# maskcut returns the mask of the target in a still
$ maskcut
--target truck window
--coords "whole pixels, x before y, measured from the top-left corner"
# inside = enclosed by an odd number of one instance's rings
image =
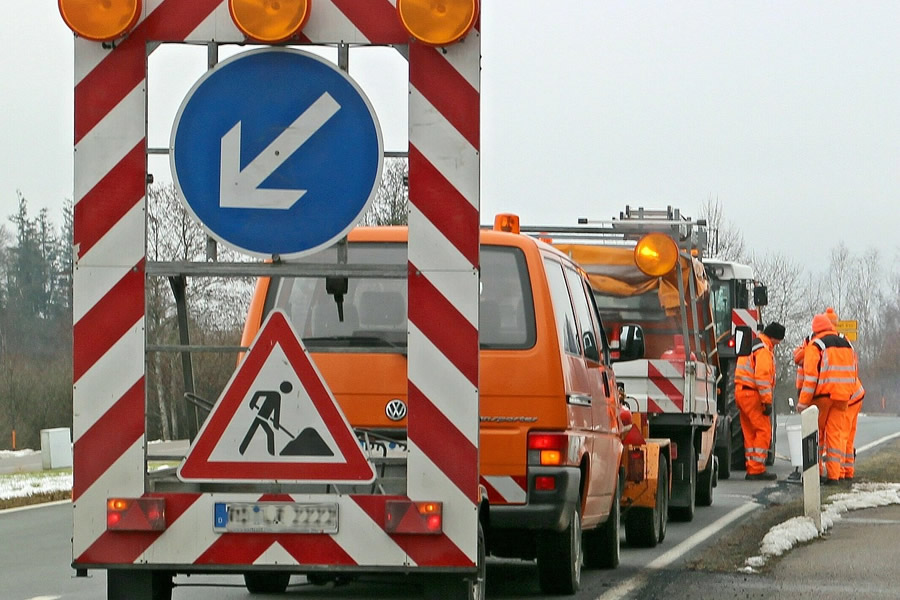
[[[566,353],[581,355],[581,349],[573,306],[570,299],[567,285],[561,264],[554,260],[544,259],[553,308],[561,343]]]
[[[730,286],[728,282],[718,281],[712,280],[712,289],[713,309],[716,335],[720,335],[725,332],[730,332],[732,320],[731,307]]]
[[[585,357],[596,362],[600,362],[600,344],[593,319],[591,317],[592,310],[582,278],[574,268],[567,266],[563,268],[568,283],[578,323],[580,327],[581,339]]]
[[[407,283],[405,278],[349,278],[348,290],[343,299],[343,320],[340,319],[335,298],[327,293],[324,277],[284,277],[273,288],[275,296],[271,305],[285,310],[306,346],[320,352],[345,352],[349,349],[371,351],[405,351],[407,344]],[[532,294],[524,255],[518,248],[483,246],[481,250],[481,274],[482,280],[480,300],[481,320],[480,346],[487,349],[531,348],[535,342],[535,323]],[[360,243],[348,243],[348,262],[352,264],[407,264],[407,245],[400,243]],[[337,247],[332,247],[300,260],[304,262],[337,264]]]

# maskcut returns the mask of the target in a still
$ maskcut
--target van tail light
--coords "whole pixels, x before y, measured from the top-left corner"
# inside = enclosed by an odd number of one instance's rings
[[[387,500],[385,506],[385,531],[389,533],[418,534],[442,534],[442,502],[416,502],[409,500]]]
[[[527,457],[529,466],[558,466],[568,464],[569,436],[559,433],[530,432],[528,436]]]
[[[633,482],[640,482],[644,480],[645,459],[644,452],[641,448],[628,451],[627,456],[627,480]]]
[[[165,498],[109,498],[107,502],[107,529],[111,531],[162,531],[166,529],[165,512]]]

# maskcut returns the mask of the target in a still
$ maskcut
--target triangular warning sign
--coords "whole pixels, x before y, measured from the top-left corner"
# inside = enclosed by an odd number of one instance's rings
[[[179,479],[186,481],[235,482],[289,482],[368,483],[374,480],[375,474],[348,422],[283,311],[275,310],[270,313],[244,359],[228,383],[199,432],[178,472]]]

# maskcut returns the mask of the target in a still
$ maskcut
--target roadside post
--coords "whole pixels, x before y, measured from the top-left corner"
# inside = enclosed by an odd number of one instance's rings
[[[810,406],[801,413],[803,489],[804,493],[804,512],[805,516],[812,518],[819,533],[823,532],[821,513],[821,493],[818,466],[819,453],[818,434],[818,415],[819,411],[816,406]]]

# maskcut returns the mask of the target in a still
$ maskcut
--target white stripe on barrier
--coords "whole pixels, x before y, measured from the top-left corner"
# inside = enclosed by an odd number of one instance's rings
[[[74,201],[76,205],[130,152],[144,139],[145,80],[143,80],[133,89],[89,132],[76,144],[74,159],[75,167],[74,190]]]
[[[420,232],[415,240],[408,245],[408,260],[421,271],[433,272],[438,270],[455,272],[472,271],[473,267],[469,259],[460,252],[448,239],[413,203],[409,205],[409,230]],[[472,291],[465,289],[449,289],[440,281],[435,281],[433,285],[442,285],[439,291],[447,297],[470,322],[475,322],[471,301],[463,303],[462,298]]]
[[[516,503],[520,504],[525,502],[527,498],[526,492],[512,477],[506,476],[484,476],[485,480],[495,489],[506,502],[511,503]]]
[[[417,90],[411,86],[409,103],[410,107],[410,145],[414,146],[474,208],[478,206],[480,161],[478,152],[446,118]]]
[[[409,346],[418,348],[417,354],[409,356],[409,379],[436,407],[446,418],[458,427],[473,422],[472,413],[476,404],[477,389],[461,372],[454,368],[447,358],[413,323],[409,321]],[[461,428],[461,432],[473,445],[477,445],[479,432],[478,419],[474,419],[473,427]]]
[[[93,364],[73,386],[73,441],[78,441],[82,435],[101,419],[116,402],[144,376],[144,316],[111,346],[109,350]]]

